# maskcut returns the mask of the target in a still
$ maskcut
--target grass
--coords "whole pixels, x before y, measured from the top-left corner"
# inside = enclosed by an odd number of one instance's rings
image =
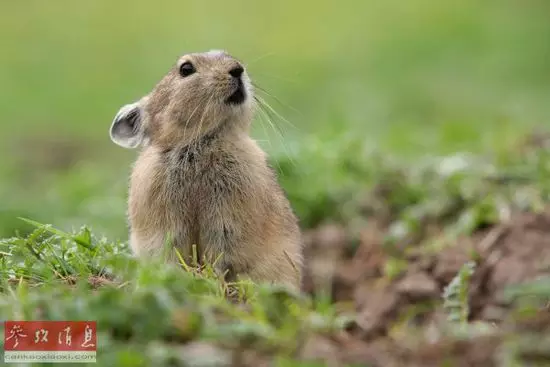
[[[257,352],[274,354],[282,358],[290,358],[310,333],[329,333],[344,326],[345,319],[323,303],[276,286],[258,286],[245,281],[229,284],[220,280],[211,267],[196,268],[191,265],[177,266],[160,266],[156,262],[142,263],[131,257],[126,245],[95,238],[86,227],[75,233],[66,233],[52,227],[31,222],[38,227],[27,236],[5,239],[0,242],[1,278],[0,314],[11,319],[94,319],[100,326],[99,339],[101,352],[100,365],[134,366],[139,365],[186,365],[184,342],[197,341],[212,343],[219,347],[214,355],[204,355],[200,357],[214,360],[221,357],[224,361],[232,361],[248,348],[254,348]],[[226,297],[230,290],[237,294],[235,301],[247,300],[246,304],[228,301]],[[225,352],[221,347],[234,349],[233,354]]]

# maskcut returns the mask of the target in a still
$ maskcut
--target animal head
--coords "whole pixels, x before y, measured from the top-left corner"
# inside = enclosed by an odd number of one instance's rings
[[[182,56],[150,93],[133,103],[123,106],[116,115],[111,125],[110,136],[115,143],[126,148],[133,148],[151,143],[167,146],[184,143],[190,143],[226,124],[232,124],[239,128],[247,128],[252,118],[253,105],[252,84],[242,63],[224,51],[210,51],[203,53],[194,53]]]

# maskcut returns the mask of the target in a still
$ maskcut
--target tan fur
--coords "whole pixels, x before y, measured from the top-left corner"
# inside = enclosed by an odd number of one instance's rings
[[[268,166],[264,152],[248,135],[254,108],[251,84],[245,71],[242,78],[248,94],[245,103],[238,105],[229,105],[223,101],[236,89],[228,70],[239,63],[227,53],[209,53],[185,55],[150,93],[138,103],[143,112],[144,143],[131,175],[129,198],[130,244],[136,255],[151,257],[161,256],[168,234],[173,244],[186,258],[190,258],[192,245],[196,244],[200,255],[211,261],[220,256],[217,266],[220,272],[229,271],[230,275],[247,276],[257,282],[275,282],[299,289],[301,281],[302,254],[300,233],[297,220],[273,172]],[[197,70],[196,74],[183,78],[179,75],[179,65],[185,61],[191,61]],[[173,250],[169,260],[176,260]]]

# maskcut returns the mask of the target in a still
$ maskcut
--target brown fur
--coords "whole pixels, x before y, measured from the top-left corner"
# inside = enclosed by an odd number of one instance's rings
[[[129,198],[130,242],[133,251],[140,256],[161,256],[168,234],[174,246],[189,260],[192,245],[196,244],[200,255],[211,261],[220,256],[217,267],[220,272],[229,271],[230,275],[247,276],[257,282],[275,282],[298,288],[301,282],[302,254],[300,233],[297,220],[273,172],[268,166],[264,152],[248,135],[254,108],[251,85],[245,71],[242,78],[248,94],[245,102],[239,105],[229,105],[224,101],[236,88],[228,71],[239,62],[225,53],[209,53],[185,55],[157,85],[152,92],[137,103],[141,112],[142,149],[131,174]],[[196,74],[183,78],[178,71],[183,61],[191,61],[197,70]],[[173,250],[170,260],[175,260]]]

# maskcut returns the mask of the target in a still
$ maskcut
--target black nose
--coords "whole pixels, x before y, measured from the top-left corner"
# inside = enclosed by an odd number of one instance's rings
[[[236,78],[238,78],[242,75],[244,71],[243,67],[239,66],[232,68],[229,72],[230,75]]]

